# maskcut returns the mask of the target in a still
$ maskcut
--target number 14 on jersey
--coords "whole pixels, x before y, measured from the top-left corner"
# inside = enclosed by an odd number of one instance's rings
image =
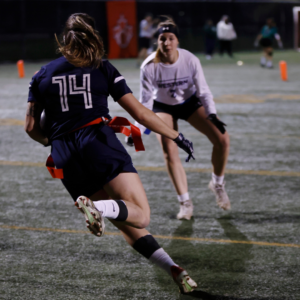
[[[88,109],[93,108],[92,101],[91,91],[90,86],[91,86],[90,79],[90,74],[83,74],[83,86],[79,87],[77,86],[76,81],[76,75],[62,76],[60,76],[52,77],[52,82],[53,84],[57,84],[59,85],[59,89],[60,99],[62,110],[64,112],[69,111],[68,99],[67,88],[67,82],[69,85],[69,95],[82,94],[84,99],[85,110],[86,109]]]

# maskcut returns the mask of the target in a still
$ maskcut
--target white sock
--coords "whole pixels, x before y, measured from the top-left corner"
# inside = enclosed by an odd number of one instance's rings
[[[100,201],[93,201],[94,204],[98,211],[102,212],[102,216],[105,217],[113,219],[115,219],[118,217],[120,209],[119,210],[119,205],[117,204],[115,200],[102,200]]]
[[[187,191],[187,193],[180,195],[176,196],[178,197],[178,201],[181,203],[182,202],[184,202],[190,199],[189,197],[189,193]]]
[[[213,173],[212,174],[212,179],[214,184],[217,184],[222,185],[224,180],[224,175],[222,176],[218,176]]]
[[[163,248],[160,248],[153,253],[149,259],[150,261],[164,270],[171,276],[172,276],[171,271],[171,267],[174,266],[178,266],[178,265],[174,263],[174,262],[169,255],[165,252]]]
[[[261,64],[264,65],[266,64],[266,59],[263,55],[260,60]]]

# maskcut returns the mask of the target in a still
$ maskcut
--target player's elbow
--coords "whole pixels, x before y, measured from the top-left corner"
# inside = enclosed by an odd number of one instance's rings
[[[143,125],[144,125],[145,121],[147,121],[147,117],[143,114],[138,114],[135,119],[137,122]]]
[[[32,128],[25,128],[25,131],[30,138],[34,140],[35,140],[35,135],[36,137],[35,130]]]
[[[26,122],[24,126],[24,128],[25,132],[29,135],[33,133],[31,132],[34,132],[34,128],[33,124],[29,123]]]
[[[145,107],[142,108],[142,109],[138,111],[134,118],[135,118],[135,120],[139,123],[143,125],[145,125],[149,119],[152,112],[153,111],[151,111]]]
[[[34,138],[38,133],[39,130],[36,128],[36,124],[33,122],[25,122],[24,129],[27,134],[32,138],[34,139]]]

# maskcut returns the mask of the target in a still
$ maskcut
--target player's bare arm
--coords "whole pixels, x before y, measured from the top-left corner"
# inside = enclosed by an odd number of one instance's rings
[[[178,132],[171,128],[166,124],[154,113],[143,105],[130,93],[123,96],[118,102],[136,121],[152,131],[156,132],[173,140],[178,137]]]
[[[29,102],[27,108],[24,128],[27,134],[34,140],[42,144],[43,145],[47,145],[48,143],[48,139],[44,133],[43,132],[40,126],[40,118],[43,108],[39,103],[35,102]]]

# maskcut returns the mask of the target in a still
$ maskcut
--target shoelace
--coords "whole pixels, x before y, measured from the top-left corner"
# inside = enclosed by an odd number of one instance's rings
[[[192,205],[193,204],[187,203],[189,204],[185,204],[181,206],[181,211],[185,214],[186,213],[191,209]]]
[[[185,207],[188,208],[192,206],[193,205],[191,201],[189,200],[187,200],[183,202],[183,206],[181,203],[181,207]]]
[[[221,184],[220,186],[220,184],[216,184],[215,187],[216,190],[219,195],[222,195],[220,194],[225,193],[225,188],[224,190],[225,186],[225,183]]]

